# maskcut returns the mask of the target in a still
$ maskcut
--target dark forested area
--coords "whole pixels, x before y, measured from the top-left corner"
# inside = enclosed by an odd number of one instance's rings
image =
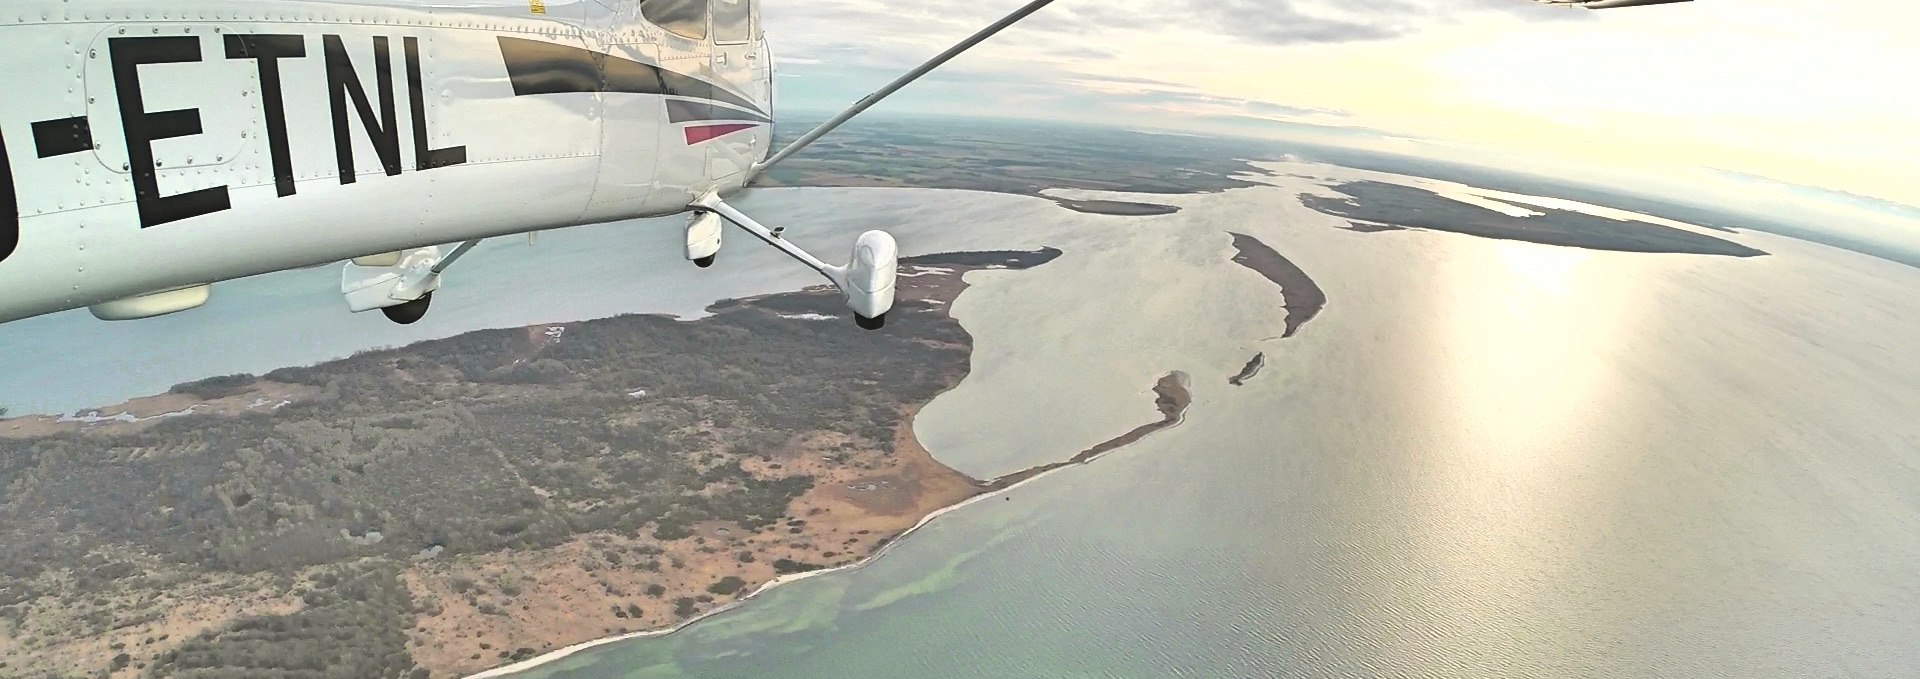
[[[630,316],[563,325],[485,331],[258,376],[229,376],[183,385],[174,391],[211,399],[245,393],[263,381],[314,386],[318,396],[241,415],[207,414],[30,439],[0,439],[0,615],[0,625],[16,625],[47,606],[96,607],[94,635],[121,624],[126,611],[88,597],[108,584],[138,590],[154,562],[185,572],[280,575],[320,571],[322,582],[287,580],[304,605],[292,615],[255,615],[198,637],[154,660],[147,673],[191,677],[406,676],[413,672],[404,637],[416,611],[397,575],[409,558],[551,546],[589,530],[648,531],[665,540],[685,535],[698,521],[726,521],[751,529],[782,519],[790,501],[813,485],[810,477],[763,478],[741,468],[741,460],[781,448],[808,431],[838,431],[873,449],[889,450],[906,405],[927,401],[966,370],[967,340],[957,323],[908,301],[885,332],[860,332],[851,323],[796,320],[780,314],[838,313],[838,295],[809,292],[718,305],[716,316],[690,323],[656,316]]]

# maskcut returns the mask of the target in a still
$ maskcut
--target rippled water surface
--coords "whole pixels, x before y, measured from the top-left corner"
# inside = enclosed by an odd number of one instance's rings
[[[1118,453],[944,517],[868,568],[796,583],[676,634],[588,650],[525,677],[917,677],[1610,676],[1903,675],[1920,662],[1920,389],[1920,270],[1762,234],[1732,237],[1777,255],[1753,259],[1595,252],[1415,231],[1363,235],[1299,206],[1290,187],[1181,198],[1182,214],[1035,229],[1068,254],[1040,270],[982,274],[954,311],[980,339],[974,376],[926,409],[916,429],[940,457],[973,474],[987,475],[1062,456],[1152,418],[1150,384],[1167,369],[1193,373],[1197,398],[1186,423]],[[1280,340],[1280,298],[1265,279],[1231,264],[1229,229],[1258,236],[1310,272],[1331,298],[1327,309],[1294,339]],[[1255,351],[1267,351],[1269,367],[1244,388],[1225,383]]]
[[[1156,418],[1150,387],[1167,370],[1190,372],[1196,397],[1186,423],[1108,456],[943,517],[868,567],[791,584],[672,636],[601,646],[523,677],[925,677],[1608,676],[1907,675],[1920,665],[1920,294],[1920,270],[1760,233],[1730,237],[1776,255],[1753,259],[1595,252],[1426,232],[1355,233],[1297,203],[1308,182],[1286,177],[1282,187],[1157,199],[1187,208],[1176,215],[1142,218],[1077,215],[1037,199],[940,191],[780,190],[752,198],[759,212],[785,215],[797,239],[821,247],[873,226],[894,226],[911,252],[1056,245],[1066,256],[1030,272],[979,272],[953,311],[977,337],[974,375],[925,409],[915,429],[943,461],[983,477],[1058,459]],[[368,317],[343,318],[328,269],[227,285],[211,308],[142,326],[99,326],[70,313],[0,328],[0,404],[61,411],[149,392],[184,379],[312,361],[413,338]],[[544,236],[539,249],[499,242],[461,263],[425,333],[445,336],[465,329],[646,311],[693,314],[712,298],[793,288],[809,278],[759,248],[730,248],[716,272],[698,273],[677,260],[677,232],[665,224],[584,228]],[[1329,306],[1296,337],[1280,341],[1285,311],[1273,283],[1231,262],[1231,230],[1257,236],[1310,273],[1329,296]],[[1243,388],[1226,383],[1256,351],[1269,365]],[[128,362],[128,342],[140,342],[175,360]],[[83,358],[62,368],[34,358],[60,354]]]

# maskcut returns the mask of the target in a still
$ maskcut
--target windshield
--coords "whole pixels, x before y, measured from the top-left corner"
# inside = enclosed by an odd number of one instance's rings
[[[644,16],[647,20],[677,35],[693,39],[704,39],[707,35],[707,10],[708,0],[642,0],[641,9]]]

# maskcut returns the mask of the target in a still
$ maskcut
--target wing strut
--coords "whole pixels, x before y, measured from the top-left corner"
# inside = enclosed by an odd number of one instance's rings
[[[812,130],[764,161],[754,165],[749,173],[749,182],[771,167],[779,163],[911,83],[996,34],[1052,3],[1055,0],[1034,0],[1025,6],[976,33],[857,102],[850,108]]]
[[[883,231],[867,231],[855,241],[848,264],[836,266],[828,263],[783,238],[784,227],[767,227],[726,202],[711,191],[688,205],[692,211],[686,235],[686,257],[702,267],[711,265],[720,246],[719,216],[788,256],[809,266],[830,281],[844,296],[847,307],[854,312],[856,324],[867,330],[880,330],[894,304],[899,253],[895,238]],[[899,90],[980,43],[1048,5],[1055,0],[1032,0],[1027,5],[971,36],[855,103],[852,107],[825,122],[764,161],[753,165],[747,176],[748,183],[776,165]]]

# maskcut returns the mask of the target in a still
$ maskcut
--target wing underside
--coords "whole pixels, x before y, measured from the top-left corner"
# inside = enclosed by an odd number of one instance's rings
[[[1593,9],[1603,9],[1687,2],[1692,0],[1535,0],[1547,4]]]

